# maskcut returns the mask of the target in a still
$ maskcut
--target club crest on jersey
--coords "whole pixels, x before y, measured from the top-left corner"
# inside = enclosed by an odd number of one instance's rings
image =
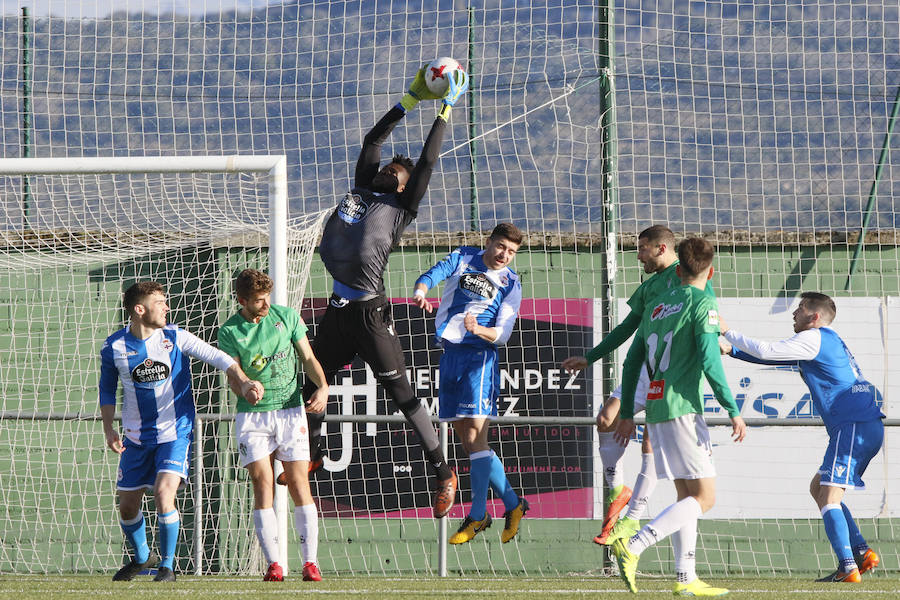
[[[146,359],[133,368],[131,374],[131,378],[136,385],[153,386],[168,379],[171,371],[169,365],[149,358]]]
[[[683,307],[683,303],[679,303],[674,305],[670,305],[663,303],[658,305],[652,310],[650,318],[653,321],[664,318],[679,313]]]
[[[369,208],[360,195],[348,193],[344,197],[338,207],[338,215],[344,222],[350,225],[358,223],[364,219]]]
[[[496,293],[496,287],[487,277],[484,273],[464,273],[459,280],[459,287],[466,296],[474,300],[488,300],[493,298]]]
[[[166,352],[171,352],[174,348],[174,343],[169,339],[164,336],[160,342],[160,348]]]

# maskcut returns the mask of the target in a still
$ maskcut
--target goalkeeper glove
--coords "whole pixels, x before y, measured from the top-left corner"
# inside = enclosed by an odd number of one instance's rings
[[[469,82],[469,78],[467,72],[460,70],[456,70],[449,78],[449,87],[443,98],[443,107],[437,116],[446,122],[448,121],[451,109],[468,88]]]
[[[440,99],[441,96],[433,93],[428,87],[425,81],[425,71],[427,64],[418,70],[411,84],[408,91],[401,100],[399,104],[407,112],[413,108],[421,100],[431,100]]]

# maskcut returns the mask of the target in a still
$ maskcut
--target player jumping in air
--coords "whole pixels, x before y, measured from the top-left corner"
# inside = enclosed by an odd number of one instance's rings
[[[715,477],[709,433],[704,418],[703,376],[707,379],[718,401],[730,416],[734,441],[744,440],[746,427],[725,379],[718,343],[719,328],[716,299],[704,291],[714,270],[711,266],[714,250],[708,242],[699,238],[688,238],[679,245],[677,270],[682,284],[649,300],[624,363],[620,418],[615,437],[620,444],[627,444],[634,431],[634,403],[638,370],[647,370],[650,379],[647,390],[646,420],[651,436],[657,476],[674,482],[678,499],[630,538],[618,538],[611,544],[622,576],[631,592],[637,592],[635,578],[639,556],[645,550],[671,534],[675,559],[676,583],[673,591],[677,595],[712,596],[728,594],[728,589],[711,587],[697,577],[695,556],[698,518],[713,506],[715,498]]]
[[[610,394],[597,416],[599,452],[608,489],[605,501],[605,516],[601,533],[593,539],[596,544],[611,544],[615,539],[631,537],[639,528],[639,520],[645,513],[648,501],[657,483],[656,471],[649,436],[645,427],[642,445],[642,466],[632,490],[624,485],[622,462],[625,448],[614,441],[614,434],[619,421],[621,386]],[[669,228],[655,224],[641,232],[638,237],[637,258],[642,264],[644,272],[652,275],[643,282],[627,301],[631,311],[624,320],[583,357],[571,357],[562,362],[562,367],[571,373],[579,371],[613,351],[630,338],[637,329],[649,301],[663,292],[681,286],[681,281],[676,272],[678,260],[675,250],[675,236]],[[646,372],[641,370],[637,384],[634,413],[644,410],[648,380]],[[619,521],[619,514],[627,504],[628,510],[625,517]],[[713,297],[712,287],[707,283],[706,290]]]
[[[383,277],[391,250],[399,241],[404,230],[416,218],[419,205],[426,191],[440,148],[452,107],[461,98],[468,86],[468,75],[462,70],[454,71],[440,110],[427,137],[419,162],[415,165],[407,156],[397,155],[379,170],[381,147],[398,122],[421,100],[440,98],[427,89],[424,78],[424,69],[420,69],[405,96],[367,133],[356,167],[354,187],[344,198],[326,223],[319,249],[322,260],[333,280],[333,293],[312,345],[315,354],[323,368],[328,382],[358,355],[370,366],[376,377],[418,436],[426,459],[433,468],[438,483],[433,505],[433,517],[440,518],[447,514],[455,501],[457,477],[446,462],[428,412],[415,395],[406,376],[406,366],[402,349],[393,325],[390,302],[385,296]],[[312,413],[308,413],[313,463],[321,460],[320,438],[324,412]],[[302,392],[308,403],[318,386],[308,378]]]
[[[190,358],[195,358],[226,372],[230,386],[238,394],[257,403],[264,395],[263,385],[249,379],[231,357],[175,325],[166,324],[166,315],[169,309],[163,287],[155,282],[139,282],[130,287],[124,292],[123,305],[130,318],[130,324],[107,338],[101,350],[101,369],[99,385],[99,400],[106,445],[120,455],[117,482],[121,526],[134,557],[114,575],[113,581],[130,581],[143,570],[159,565],[154,581],[175,581],[174,558],[181,519],[175,505],[175,496],[180,484],[188,476],[195,410],[191,384]],[[153,490],[159,529],[158,537],[161,559],[148,546],[141,502],[145,490]],[[116,391],[120,380],[123,389],[121,418],[125,438],[123,442],[113,425],[116,405]]]
[[[429,289],[446,280],[444,292],[436,317],[436,336],[444,349],[440,364],[439,415],[442,421],[451,421],[470,462],[472,502],[469,512],[456,533],[448,539],[450,544],[464,544],[492,525],[492,518],[486,507],[489,486],[505,505],[505,527],[501,535],[502,543],[510,542],[518,532],[520,521],[529,508],[528,501],[518,496],[507,479],[503,465],[488,443],[488,419],[496,418],[500,378],[497,347],[508,342],[521,303],[521,285],[517,274],[509,267],[523,239],[521,232],[513,224],[501,223],[494,228],[483,251],[472,247],[459,247],[417,279],[413,299],[416,305],[430,313],[434,309],[425,296]]]
[[[826,533],[838,560],[838,568],[818,582],[860,582],[862,574],[876,567],[881,559],[867,544],[843,499],[845,489],[864,489],[863,475],[870,461],[881,449],[884,436],[883,414],[876,404],[876,387],[864,379],[853,356],[839,335],[829,327],[836,314],[835,303],[827,295],[815,292],[804,292],[793,315],[795,336],[784,340],[769,343],[745,336],[721,324],[724,337],[731,345],[731,355],[745,361],[770,365],[791,365],[797,368],[809,389],[814,406],[824,423],[830,440],[823,461],[810,483],[810,493],[820,509]]]
[[[298,362],[311,380],[318,386],[310,400],[310,408],[322,411],[326,405],[329,390],[322,369],[315,357],[306,336],[307,327],[297,312],[289,307],[271,304],[272,278],[256,269],[244,269],[234,281],[234,291],[241,309],[226,321],[218,333],[219,347],[237,361],[249,375],[266,386],[265,400],[259,401],[238,395],[235,429],[241,466],[247,468],[253,486],[254,498],[253,520],[258,540],[268,565],[264,581],[283,581],[283,570],[280,563],[277,516],[273,507],[273,457],[281,461],[288,489],[295,504],[294,521],[304,562],[302,577],[304,581],[318,581],[322,579],[317,562],[318,536],[318,514],[309,483],[309,448],[308,429],[300,385]]]

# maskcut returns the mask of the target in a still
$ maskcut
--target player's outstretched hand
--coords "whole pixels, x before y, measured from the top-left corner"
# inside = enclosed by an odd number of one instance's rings
[[[327,383],[316,389],[316,390],[311,396],[308,402],[305,403],[305,407],[308,412],[315,413],[321,413],[325,411],[329,395],[329,389]]]
[[[442,96],[431,91],[426,84],[425,77],[426,69],[428,65],[427,64],[418,70],[414,78],[409,87],[409,93],[419,100],[434,100],[441,99]]]
[[[423,293],[416,294],[414,293],[412,300],[415,305],[421,309],[428,313],[433,313],[433,305],[425,297]]]
[[[462,95],[465,93],[469,85],[469,76],[465,71],[459,70],[455,70],[449,80],[449,87],[443,98],[443,103],[448,106],[454,106]]]
[[[120,454],[124,451],[124,447],[119,436],[115,430],[111,431],[105,432],[106,442],[108,447],[112,450],[118,454]]]
[[[733,346],[725,339],[720,337],[718,340],[720,351],[721,354],[726,355],[730,354],[732,350]]]
[[[747,431],[747,427],[744,421],[741,416],[731,417],[731,421],[733,428],[732,436],[735,442],[742,442],[746,436]]]
[[[635,424],[633,419],[620,419],[619,423],[614,434],[614,440],[622,446],[626,446],[633,435],[635,431]]]
[[[568,373],[573,375],[587,368],[588,362],[586,358],[581,356],[574,356],[566,359],[561,363],[562,368]]]

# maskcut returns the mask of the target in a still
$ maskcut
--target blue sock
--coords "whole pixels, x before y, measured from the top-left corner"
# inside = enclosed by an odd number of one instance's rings
[[[513,489],[506,476],[504,468],[502,463],[495,453],[491,451],[490,487],[494,492],[496,496],[502,498],[506,511],[513,510],[519,503],[519,498]]]
[[[472,489],[472,502],[469,515],[473,520],[479,521],[485,519],[487,496],[491,467],[491,450],[476,452],[470,455],[470,477]]]
[[[842,501],[841,506],[849,531],[849,539],[854,553],[858,555],[863,554],[869,547],[854,519],[848,507]]]
[[[848,571],[856,567],[850,543],[850,535],[848,525],[842,509],[839,504],[828,504],[821,509],[826,534],[829,540],[841,566],[844,571]]]
[[[119,521],[126,538],[134,553],[134,560],[138,563],[145,563],[149,558],[150,550],[147,542],[145,522],[143,513],[139,512],[137,516],[128,521]]]
[[[161,561],[159,566],[173,569],[175,553],[180,525],[180,518],[177,510],[172,511],[164,514],[158,514],[159,534],[159,538]]]

